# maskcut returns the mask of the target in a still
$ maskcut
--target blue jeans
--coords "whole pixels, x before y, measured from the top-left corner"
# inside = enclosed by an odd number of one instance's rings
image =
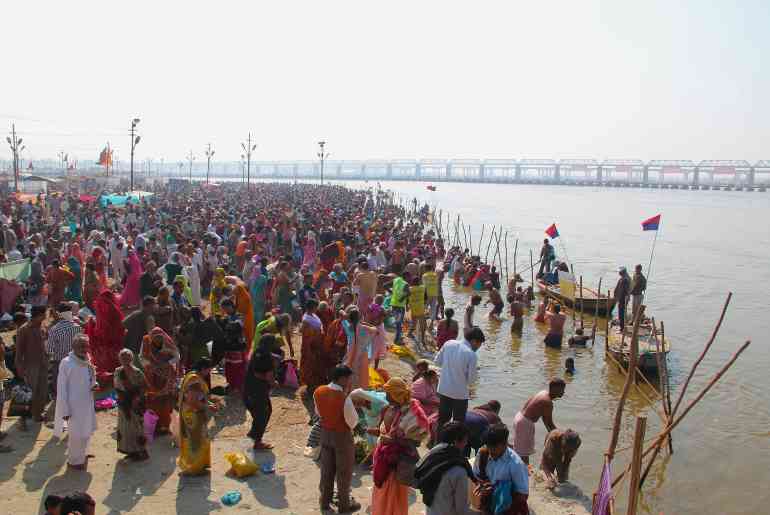
[[[402,329],[405,316],[405,307],[391,307],[394,318],[395,327],[395,331],[394,342],[400,344],[402,340]]]

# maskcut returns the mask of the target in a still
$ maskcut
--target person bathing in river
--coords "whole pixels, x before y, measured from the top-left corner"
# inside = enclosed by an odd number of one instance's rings
[[[566,316],[560,312],[562,307],[558,304],[555,304],[552,311],[547,312],[545,315],[545,319],[548,324],[549,329],[544,341],[546,346],[560,348],[562,344],[563,332],[564,325],[566,320]]]
[[[469,329],[473,327],[473,316],[475,311],[475,307],[481,303],[481,296],[477,294],[473,294],[470,299],[467,305],[465,310],[464,323],[464,328],[465,330]]]
[[[575,335],[569,338],[568,342],[569,346],[586,346],[587,342],[591,340],[591,336],[584,335],[584,332],[582,328],[578,328]]]
[[[485,306],[492,302],[493,306],[493,310],[489,313],[488,317],[492,320],[500,321],[501,320],[500,316],[502,313],[504,307],[504,303],[499,291],[496,289],[491,281],[486,282],[486,287],[489,291],[489,296],[486,302],[485,301]]]
[[[545,323],[545,316],[548,309],[549,302],[549,298],[545,295],[540,303],[539,303],[534,321],[540,323]]]
[[[536,423],[542,418],[544,426],[550,432],[557,428],[553,420],[553,402],[557,399],[562,398],[567,384],[560,377],[550,380],[548,389],[541,391],[529,398],[514,418],[514,449],[524,462],[529,464],[529,456],[534,454],[535,433]]]
[[[521,296],[517,294],[511,295],[510,293],[507,298],[510,305],[510,313],[513,318],[513,322],[511,328],[511,332],[521,335],[523,329],[523,325],[524,303],[520,300]]]

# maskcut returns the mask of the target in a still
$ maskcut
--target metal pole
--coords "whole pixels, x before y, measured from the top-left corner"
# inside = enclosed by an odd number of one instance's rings
[[[132,122],[130,134],[131,136],[131,140],[130,163],[130,191],[134,191],[134,155],[135,145],[134,141],[135,129],[135,124]]]
[[[247,161],[247,188],[250,189],[250,169],[251,147],[251,136],[249,132],[248,136],[248,140]]]

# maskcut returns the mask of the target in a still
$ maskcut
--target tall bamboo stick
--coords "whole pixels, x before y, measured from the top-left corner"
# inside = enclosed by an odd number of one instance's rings
[[[478,250],[477,254],[480,256],[481,247],[482,247],[485,230],[485,225],[486,224],[482,223],[482,227],[481,236],[479,241]]]
[[[495,233],[495,229],[493,226],[492,233],[492,234],[487,247],[485,256],[484,261],[486,264],[488,261],[489,252]]]
[[[530,263],[531,279],[533,291],[534,291],[535,283],[534,263],[533,262],[533,253],[531,249],[529,251],[530,259]]]
[[[647,417],[637,417],[634,441],[633,455],[631,465],[631,480],[629,486],[628,503],[626,515],[636,515],[639,496],[639,477],[641,468],[643,443],[646,429]]]
[[[652,443],[644,452],[642,456],[646,457],[649,453],[654,451],[655,447],[667,436],[698,403],[719,380],[734,363],[737,359],[746,349],[752,343],[748,339],[733,355],[729,361],[715,374],[704,389],[687,405],[682,414],[673,421],[671,425],[667,427],[656,437]],[[616,486],[619,481],[623,478],[625,471],[613,480],[612,487]]]
[[[506,286],[508,285],[509,281],[509,276],[508,272],[509,268],[508,251],[508,231],[506,230],[504,238],[505,250],[505,280]],[[514,267],[514,273],[515,271],[515,265]]]
[[[624,407],[631,385],[633,379],[631,371],[635,371],[638,359],[638,336],[640,324],[646,306],[642,305],[639,308],[639,312],[634,321],[631,343],[631,352],[629,358],[629,374],[627,374],[622,393],[616,410],[610,442],[607,453],[610,460],[614,458],[615,450],[617,446]]]
[[[595,311],[594,315],[595,317],[593,323],[591,340],[593,345],[595,345],[595,339],[597,330],[599,306],[601,301],[600,296],[601,298],[601,291],[602,277],[600,277],[598,286],[597,290],[597,297],[595,307]]]
[[[681,404],[690,382],[697,368],[714,342],[723,321],[732,296],[732,292],[729,292],[723,307],[721,314],[709,340],[705,346],[701,354],[693,365],[683,386],[672,412],[672,416],[675,416]]]
[[[583,281],[582,274],[579,279],[580,297],[580,324],[581,330],[584,329],[584,315],[583,288]]]

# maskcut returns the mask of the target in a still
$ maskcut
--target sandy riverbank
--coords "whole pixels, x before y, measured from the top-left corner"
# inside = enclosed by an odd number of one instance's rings
[[[0,455],[0,502],[5,513],[24,514],[42,513],[42,502],[47,494],[63,494],[75,490],[87,490],[97,501],[97,514],[141,513],[166,514],[192,514],[214,512],[245,512],[263,514],[317,514],[319,469],[303,452],[309,430],[307,409],[301,398],[302,391],[279,389],[273,396],[274,413],[265,438],[275,445],[274,452],[251,454],[250,441],[246,436],[251,419],[238,398],[222,398],[224,408],[212,422],[212,469],[210,475],[193,478],[180,477],[176,465],[177,449],[172,446],[170,437],[160,437],[150,446],[150,462],[132,463],[117,453],[114,437],[117,412],[113,410],[97,413],[99,429],[92,440],[91,453],[96,455],[86,472],[66,470],[66,442],[52,437],[52,430],[39,424],[31,424],[29,433],[19,432],[18,418],[4,419],[2,429],[10,434],[5,442],[14,447],[14,452]],[[554,494],[544,489],[539,481],[533,479],[530,494],[531,513],[539,515],[586,515],[590,502],[577,488],[569,484],[559,487]],[[276,473],[267,475],[260,472],[249,478],[240,480],[226,476],[229,465],[223,458],[225,452],[244,451],[258,462],[275,459]],[[354,496],[363,506],[361,513],[367,513],[372,486],[371,473],[359,466],[354,473]],[[411,366],[389,355],[383,366],[393,375],[411,377]],[[238,490],[242,496],[241,502],[233,507],[224,506],[219,499],[229,490]],[[425,509],[418,492],[411,492],[409,514],[422,514]],[[223,378],[215,375],[215,383],[221,383]]]

